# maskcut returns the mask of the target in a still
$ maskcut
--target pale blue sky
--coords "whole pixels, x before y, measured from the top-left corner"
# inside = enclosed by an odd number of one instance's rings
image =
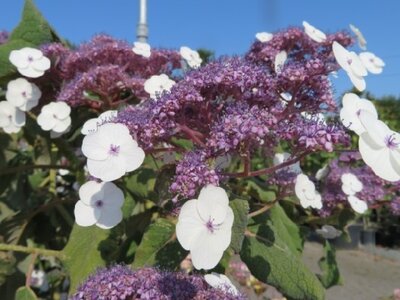
[[[327,33],[345,28],[351,23],[360,28],[368,42],[368,50],[383,58],[387,65],[382,75],[370,75],[366,78],[368,90],[376,95],[392,94],[400,97],[400,27],[399,23],[400,1],[396,0],[338,0],[334,1],[320,0],[148,0],[149,43],[153,46],[175,48],[186,45],[192,48],[207,48],[215,51],[217,55],[228,54],[243,54],[249,47],[254,38],[255,33],[261,31],[275,31],[290,25],[301,26],[303,19]],[[104,32],[129,41],[134,41],[138,16],[138,0],[36,0],[35,3],[60,35],[76,43],[90,39],[94,34]],[[24,0],[2,0],[3,13],[0,19],[0,29],[10,30],[18,23]],[[342,71],[340,77],[333,82],[338,93],[352,86]]]

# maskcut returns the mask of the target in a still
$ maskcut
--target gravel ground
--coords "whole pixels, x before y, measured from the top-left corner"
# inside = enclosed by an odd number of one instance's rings
[[[336,253],[338,263],[344,283],[342,286],[336,286],[329,289],[326,296],[326,300],[371,300],[386,299],[393,294],[393,290],[400,287],[400,260],[392,260],[375,255],[359,250],[337,250]],[[315,272],[319,272],[319,268],[317,263],[322,254],[322,245],[315,243],[306,243],[304,251],[304,262]]]

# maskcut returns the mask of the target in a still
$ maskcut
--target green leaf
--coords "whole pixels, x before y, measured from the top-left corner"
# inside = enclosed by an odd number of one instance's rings
[[[249,208],[248,201],[240,199],[235,199],[229,202],[234,214],[234,222],[232,228],[232,236],[230,246],[235,252],[235,253],[239,253],[241,249],[244,237],[244,234],[247,227],[248,220],[248,216]]]
[[[279,205],[276,205],[266,213],[259,215],[251,219],[243,244],[240,255],[242,260],[246,263],[252,274],[259,280],[275,287],[289,299],[324,299],[324,289],[318,279],[304,264],[301,259],[302,241],[299,229],[287,216],[284,211]]]
[[[52,28],[39,11],[32,0],[25,0],[25,3],[22,15],[22,19],[19,24],[12,32],[10,36],[10,41],[21,40],[36,46],[46,43],[60,41],[60,39]]]
[[[324,257],[321,258],[318,263],[322,273],[317,275],[323,286],[327,289],[333,286],[342,284],[342,280],[336,260],[335,250],[326,239],[324,247]]]
[[[28,287],[24,286],[25,287],[21,287],[16,291],[15,300],[36,300],[38,299],[33,291]]]
[[[175,224],[166,219],[160,218],[148,227],[148,229],[143,236],[142,240],[136,252],[134,261],[132,265],[135,268],[139,268],[147,266],[157,266],[166,269],[176,270],[182,260],[186,257],[187,253],[180,245],[175,236]]]
[[[97,227],[98,226],[82,227],[75,224],[71,233],[68,243],[62,251],[67,258],[65,261],[65,265],[68,270],[71,277],[71,292],[75,291],[77,287],[86,277],[94,272],[97,268],[105,265],[105,263],[101,256],[99,249],[100,242],[106,239],[109,233],[109,230],[105,230]]]
[[[175,169],[176,169],[175,165],[167,165],[161,169],[157,176],[154,189],[157,195],[157,198],[160,205],[161,205],[167,201],[172,199],[172,196],[170,192],[169,193],[169,188],[175,175]]]
[[[124,177],[125,185],[127,189],[133,196],[136,200],[140,200],[144,201],[145,200],[154,199],[154,191],[153,193],[154,187],[156,174],[153,169],[145,168],[141,168],[135,171],[132,175]]]

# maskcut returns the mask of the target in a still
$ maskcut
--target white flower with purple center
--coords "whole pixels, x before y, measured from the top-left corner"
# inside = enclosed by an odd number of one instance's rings
[[[214,288],[219,289],[223,291],[231,294],[235,296],[237,296],[239,293],[236,287],[235,287],[227,276],[223,274],[220,274],[213,272],[209,274],[204,275],[204,278],[207,283]]]
[[[56,134],[60,134],[64,133],[68,131],[71,124],[71,116],[70,118],[71,109],[69,105],[64,102],[52,102],[42,107],[41,111],[37,118],[37,122],[41,128],[45,131],[51,131]]]
[[[342,103],[343,107],[340,111],[340,118],[344,126],[353,131],[359,135],[366,131],[359,118],[361,110],[369,111],[368,112],[377,119],[378,115],[374,105],[371,101],[367,100],[368,99],[361,98],[357,95],[353,93],[346,93],[342,99]]]
[[[174,85],[175,85],[175,81],[171,80],[166,74],[162,74],[160,75],[154,75],[145,81],[144,86],[144,90],[149,94],[151,98],[155,99],[165,91],[169,92]]]
[[[151,48],[149,44],[148,43],[140,42],[134,42],[134,46],[132,49],[133,52],[138,55],[142,56],[146,58],[149,58],[151,55]]]
[[[19,109],[23,111],[28,111],[37,105],[42,94],[39,88],[33,83],[28,82],[25,78],[18,78],[18,79],[10,81],[7,86],[6,98],[8,102]]]
[[[259,32],[258,34],[257,32],[255,36],[257,40],[263,43],[269,42],[273,38],[273,34],[272,33],[264,32]]]
[[[281,153],[276,153],[274,156],[273,161],[273,165],[276,166],[281,164],[285,162],[292,157],[291,156],[289,153],[285,152]],[[297,174],[295,175],[302,173],[302,170],[299,162],[296,162],[284,168],[278,170],[277,172],[285,170],[292,173]]]
[[[376,119],[376,117],[367,111],[362,110],[360,114],[360,120],[366,131],[360,135],[359,142],[359,150],[364,161],[374,172],[378,176],[389,181],[396,181],[400,180],[400,134],[391,130],[386,124],[381,121]]]
[[[25,125],[26,118],[25,113],[18,109],[8,102],[6,101],[1,101],[0,104],[0,128],[1,128],[7,133],[15,133],[19,132],[21,128]]]
[[[309,22],[303,21],[302,25],[303,25],[305,32],[312,40],[318,43],[324,42],[326,39],[326,34],[321,31],[308,23]]]
[[[359,54],[360,59],[367,70],[367,71],[373,74],[381,74],[385,65],[384,61],[380,58],[378,57],[374,54],[370,52],[363,52]]]
[[[182,46],[180,49],[180,54],[181,56],[191,68],[197,68],[201,66],[202,60],[198,52],[189,48],[190,47]]]
[[[182,206],[176,227],[177,238],[179,242],[185,250],[189,250],[192,258],[193,266],[197,269],[203,269],[207,270],[215,267],[221,259],[224,252],[228,247],[230,243],[234,218],[233,212],[229,205],[228,195],[224,189],[212,185],[208,185],[200,191],[198,199],[189,200]]]
[[[366,202],[362,200],[361,200],[355,196],[349,196],[348,199],[348,201],[350,205],[354,211],[361,214],[365,213],[368,209],[368,206]]]
[[[91,175],[104,181],[113,181],[125,175],[125,173],[133,171],[140,167],[144,160],[145,156],[144,152],[130,134],[129,129],[124,124],[116,123],[108,123],[99,127],[95,133],[87,135],[84,137],[82,145],[82,152],[87,158],[87,164],[88,170]]]
[[[11,51],[10,56],[9,54],[9,59],[12,64],[17,67],[19,73],[27,77],[36,78],[42,76],[45,72],[45,71],[49,69],[51,64],[49,59],[43,55],[41,51],[34,48],[26,47],[21,49]]]
[[[104,229],[109,229],[120,223],[122,219],[122,213],[121,208],[124,201],[124,196],[122,191],[114,184],[110,182],[103,182],[89,181],[82,185],[79,190],[79,195],[80,199],[75,206],[74,212],[76,223],[80,226],[91,226],[95,224],[97,226]]]
[[[110,110],[104,112],[97,117],[98,118],[93,118],[86,121],[83,126],[81,130],[82,135],[86,135],[97,132],[98,127],[105,123],[113,121],[117,116],[118,114],[119,113],[115,110]]]
[[[287,59],[287,52],[283,50],[284,51],[280,51],[275,57],[274,63],[274,67],[275,73],[279,74],[280,73],[282,72],[284,65]]]
[[[358,28],[351,24],[349,26],[351,30],[356,36],[358,43],[359,47],[363,50],[366,50],[366,46],[367,42],[362,33]]]
[[[316,209],[320,209],[322,208],[322,204],[321,195],[316,191],[314,183],[305,175],[304,174],[300,174],[296,177],[295,188],[295,193],[299,200],[302,207],[305,208],[311,207]]]
[[[366,69],[364,65],[358,56],[355,52],[346,50],[342,45],[335,41],[332,46],[334,56],[336,60],[340,66],[346,72],[354,86],[360,91],[362,91],[365,89],[366,85],[364,78],[368,74]]]
[[[350,173],[343,173],[341,177],[342,186],[342,190],[345,194],[349,196],[353,196],[357,193],[361,191],[363,189],[363,185],[361,181],[354,174]]]

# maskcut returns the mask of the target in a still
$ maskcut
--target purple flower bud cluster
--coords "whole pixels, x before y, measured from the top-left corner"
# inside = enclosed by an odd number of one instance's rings
[[[176,174],[175,179],[170,188],[171,192],[177,194],[187,197],[193,197],[196,193],[199,188],[203,187],[208,184],[218,186],[220,179],[216,171],[209,166],[207,162],[207,156],[205,152],[199,150],[193,151],[187,153],[183,158],[177,165],[176,170]]]
[[[9,35],[9,33],[8,32],[3,30],[4,31],[0,31],[0,45],[3,44],[4,44],[8,41]]]
[[[153,268],[145,268],[134,271],[125,266],[119,265],[98,270],[95,274],[89,277],[78,289],[76,293],[72,296],[71,300],[115,300],[132,299],[155,300],[183,300],[194,299],[201,300],[205,299],[218,300],[241,300],[246,298],[242,295],[234,295],[224,291],[210,287],[201,276],[195,275],[191,275],[181,272],[171,272],[163,271]]]
[[[59,93],[53,96],[60,101],[64,101],[73,106],[89,105],[95,108],[105,102],[109,104],[116,103],[124,99],[121,94],[127,91],[136,99],[142,100],[148,97],[143,87],[144,82],[153,75],[164,73],[171,76],[173,70],[179,68],[181,64],[181,58],[179,52],[171,50],[152,49],[149,59],[136,54],[132,51],[132,46],[124,41],[118,40],[106,35],[97,35],[89,42],[81,45],[75,50],[70,50],[59,44],[43,45],[42,52],[53,61],[53,66],[50,72],[53,81],[57,81],[59,85]],[[99,97],[101,101],[94,102],[87,98],[86,93],[90,93]]]

